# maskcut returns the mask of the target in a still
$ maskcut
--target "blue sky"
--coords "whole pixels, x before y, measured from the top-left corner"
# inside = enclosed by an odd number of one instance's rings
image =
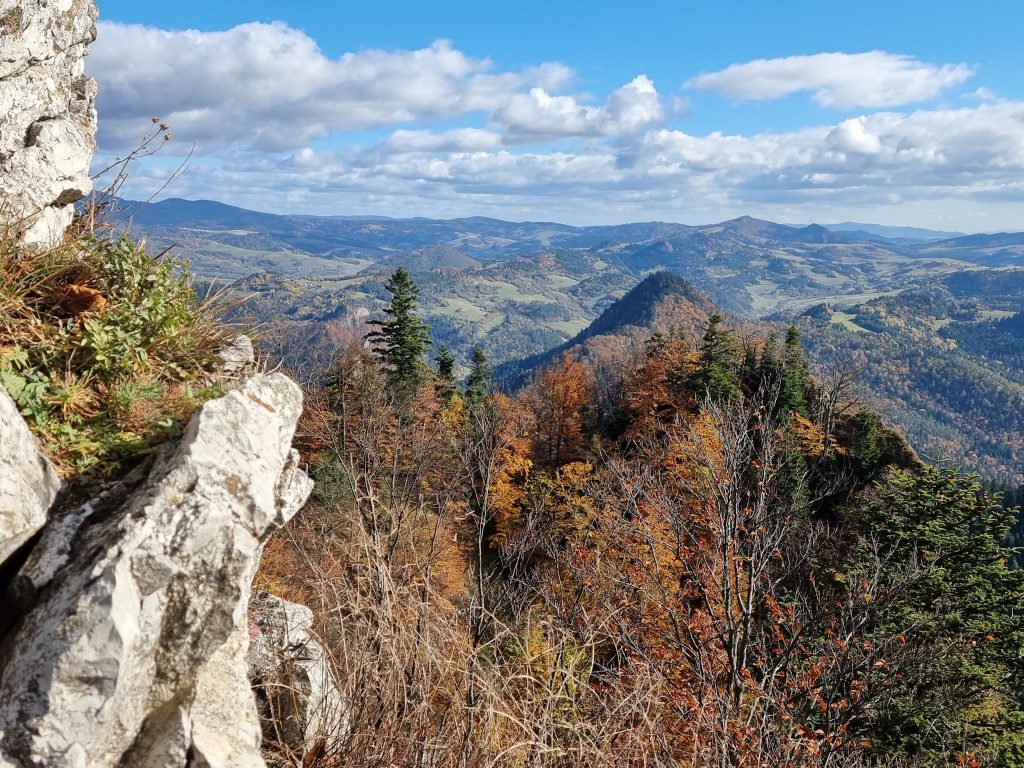
[[[266,210],[435,216],[484,215],[591,223],[646,219],[704,222],[746,213],[793,222],[854,219],[973,230],[1024,228],[1024,56],[1018,32],[1024,28],[1024,4],[1016,2],[862,2],[855,6],[812,2],[520,2],[511,6],[463,2],[290,3],[136,2],[100,0],[101,27],[89,69],[100,81],[101,161],[129,147],[154,111],[170,124],[175,137],[161,157],[137,169],[128,191],[145,195],[194,143],[189,170],[166,194],[213,198]]]

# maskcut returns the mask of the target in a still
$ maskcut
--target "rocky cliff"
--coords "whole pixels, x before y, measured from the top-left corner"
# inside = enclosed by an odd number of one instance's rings
[[[96,114],[94,106],[96,82],[84,76],[84,56],[96,33],[97,8],[92,0],[0,0],[0,215],[5,223],[22,231],[27,242],[47,244],[58,240],[71,220],[74,203],[92,191],[88,168],[95,148]]]
[[[63,483],[4,387],[0,385],[0,766],[259,768],[265,764],[259,747],[270,741],[302,757],[312,730],[339,723],[344,709],[334,690],[323,650],[309,634],[310,611],[263,594],[250,616],[250,589],[264,541],[301,507],[313,487],[290,444],[303,403],[300,388],[283,374],[253,374],[253,344],[242,335],[221,349],[218,371],[202,370],[231,391],[199,408],[179,438],[151,453],[129,473],[82,502],[95,481]],[[90,191],[88,168],[95,145],[94,83],[83,76],[83,59],[95,33],[96,8],[92,0],[0,0],[0,225],[27,244],[57,244],[71,220],[73,203]],[[283,724],[274,720],[286,705],[282,691],[298,692]],[[258,677],[259,710],[249,676]]]
[[[94,499],[70,507],[60,501],[51,467],[30,442],[7,395],[0,390],[0,478],[6,479],[0,497],[0,550],[9,554],[2,567],[5,632],[0,648],[0,766],[260,766],[260,724],[246,671],[249,631],[247,612],[252,577],[261,543],[300,507],[312,488],[289,445],[301,408],[301,390],[284,375],[254,375],[224,397],[208,402],[192,419],[179,443],[165,446],[148,463]]]

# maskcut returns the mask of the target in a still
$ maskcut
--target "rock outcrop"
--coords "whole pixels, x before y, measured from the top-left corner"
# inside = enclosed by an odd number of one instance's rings
[[[96,114],[95,108],[96,82],[84,76],[84,56],[96,33],[97,10],[93,0],[0,0],[0,214],[5,222],[15,222],[24,232],[26,242],[49,244],[57,242],[72,219],[73,204],[92,191],[88,168],[95,148]]]
[[[209,402],[192,418],[181,440],[158,453],[149,465],[100,497],[76,509],[55,511],[8,587],[3,604],[22,613],[0,644],[0,765],[35,766],[260,766],[260,726],[244,665],[249,639],[247,615],[251,581],[262,541],[295,512],[311,491],[311,482],[299,468],[290,442],[301,408],[301,390],[285,376],[255,374],[222,398]],[[20,500],[39,504],[33,492]]]
[[[4,388],[0,385],[0,563],[4,562],[45,525],[48,511],[59,491],[61,483],[52,464],[40,451],[17,407]]]
[[[276,752],[293,762],[330,747],[329,742],[342,737],[347,729],[347,705],[336,687],[328,655],[313,633],[313,614],[310,609],[262,591],[254,594],[250,604],[250,646],[247,656],[248,674],[253,686],[266,743]]]

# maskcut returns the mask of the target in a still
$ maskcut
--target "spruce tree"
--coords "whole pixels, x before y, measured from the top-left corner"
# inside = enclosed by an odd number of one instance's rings
[[[427,326],[415,314],[420,289],[405,268],[398,267],[385,284],[385,288],[392,294],[392,299],[385,311],[389,318],[378,323],[379,329],[366,334],[385,369],[389,384],[401,395],[408,396],[415,392],[426,378],[427,368],[424,359],[430,343]]]
[[[806,418],[810,415],[808,396],[813,386],[813,382],[806,359],[803,354],[799,330],[792,324],[787,331],[784,347],[778,405],[780,415],[787,416],[790,412],[794,412]]]
[[[471,369],[467,379],[466,392],[467,399],[471,405],[478,405],[486,400],[490,392],[492,371],[485,354],[480,347],[476,347],[473,352]]]
[[[978,756],[981,765],[1019,765],[1024,752],[1024,612],[1024,573],[1008,566],[1014,552],[1004,544],[1015,515],[982,493],[975,476],[962,474],[946,466],[922,466],[909,471],[892,469],[846,515],[848,523],[858,527],[862,540],[849,551],[844,583],[854,586],[874,580],[879,601],[865,626],[866,639],[873,644],[898,636],[915,654],[906,657],[899,676],[886,667],[866,682],[885,689],[885,694],[859,727],[880,752],[917,754],[922,765],[940,765],[935,734],[952,734],[969,747],[986,745],[988,754]]]
[[[700,352],[700,367],[689,379],[688,383],[690,388],[697,397],[709,396],[712,400],[721,401],[737,398],[741,395],[738,373],[738,347],[734,332],[720,328],[723,318],[716,313],[710,319],[703,337]]]
[[[437,391],[440,398],[443,402],[450,402],[455,393],[454,376],[455,357],[443,342],[439,347],[434,359],[437,366]]]

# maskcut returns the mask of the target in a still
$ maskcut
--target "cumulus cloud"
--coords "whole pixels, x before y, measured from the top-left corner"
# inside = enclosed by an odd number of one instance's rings
[[[504,72],[488,59],[471,57],[444,40],[419,50],[368,50],[330,58],[309,35],[282,24],[247,24],[222,32],[172,31],[104,23],[88,67],[101,82],[99,166],[137,138],[154,114],[169,122],[183,148],[199,143],[191,169],[170,191],[178,196],[216,198],[251,207],[326,213],[465,215],[484,212],[509,218],[710,220],[719,213],[751,213],[786,220],[811,220],[816,210],[850,206],[923,205],[942,200],[962,212],[968,199],[981,208],[1024,202],[1024,103],[993,98],[981,88],[964,108],[896,110],[890,106],[918,101],[970,76],[965,65],[940,67],[885,53],[827,54],[752,62],[693,79],[691,87],[712,88],[735,98],[771,98],[804,89],[827,106],[878,105],[888,109],[786,132],[690,134],[675,125],[692,109],[682,95],[664,100],[648,77],[641,74],[601,99],[567,94],[574,73],[564,65],[551,63]],[[129,193],[143,198],[160,188],[175,160],[160,160],[133,176]]]
[[[228,192],[274,184],[284,199],[302,200],[308,211],[459,214],[483,210],[510,218],[517,209],[535,218],[546,215],[578,220],[582,210],[597,216],[602,211],[615,219],[660,217],[693,220],[700,210],[760,211],[764,215],[811,218],[798,211],[856,205],[905,206],[940,200],[955,201],[962,210],[964,201],[1024,201],[1024,102],[1002,102],[959,109],[872,113],[856,119],[794,131],[751,135],[693,134],[667,128],[648,131],[625,147],[610,141],[590,142],[574,151],[513,151],[476,132],[401,132],[367,149],[298,152],[286,158],[248,153],[233,154],[219,167],[207,167],[190,175]]]
[[[523,142],[564,138],[636,133],[665,121],[665,113],[654,85],[647,76],[641,74],[625,85],[613,91],[604,106],[585,106],[572,96],[552,96],[542,87],[534,87],[527,93],[513,95],[505,105],[495,112],[492,119],[494,123],[503,127],[507,140]]]
[[[170,31],[150,27],[103,22],[88,62],[88,70],[100,81],[101,141],[107,147],[136,141],[150,115],[161,116],[184,142],[199,142],[201,151],[243,142],[264,150],[291,150],[332,133],[392,126],[424,119],[450,118],[476,111],[490,112],[506,103],[512,94],[529,86],[556,91],[574,77],[570,68],[553,62],[516,72],[497,72],[491,60],[471,58],[443,39],[421,50],[369,50],[330,59],[309,35],[281,23],[247,23],[222,32]]]
[[[723,70],[694,77],[685,83],[685,87],[713,91],[735,100],[754,100],[775,99],[797,92],[808,91],[821,106],[840,108],[863,107],[889,107],[920,102],[933,98],[945,88],[961,84],[974,75],[974,68],[964,63],[940,66],[922,62],[910,57],[877,50],[863,53],[827,53],[758,60],[730,66]]]
[[[826,138],[828,145],[842,152],[859,154],[874,155],[880,153],[882,146],[880,138],[866,127],[866,117],[860,117],[853,119],[845,120],[831,130]]]
[[[837,189],[857,190],[859,194],[895,194],[908,198],[930,196],[939,192],[964,197],[999,189],[1012,196],[1024,167],[1024,102],[1003,102],[970,108],[916,111],[909,113],[881,112],[831,125],[791,132],[758,134],[750,137],[715,134],[698,138],[679,131],[664,130],[649,136],[639,162],[662,173],[679,175],[700,174],[713,179],[740,200],[751,189],[772,189],[778,194],[812,194],[824,184]]]

